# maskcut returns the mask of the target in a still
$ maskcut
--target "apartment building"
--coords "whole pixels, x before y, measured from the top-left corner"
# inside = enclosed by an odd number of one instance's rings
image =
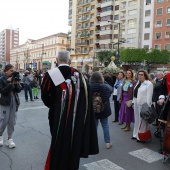
[[[35,40],[29,39],[23,44],[11,49],[10,54],[10,63],[15,66],[16,69],[24,69],[28,68],[28,67],[33,69],[34,68],[40,70],[40,69],[49,68],[55,68],[56,64],[56,59],[58,51],[62,50],[66,50],[68,44],[67,39],[67,34],[63,33],[58,33],[53,35],[52,35],[39,39]]]
[[[144,5],[143,20],[143,26],[142,41],[142,48],[146,48],[148,49],[152,48],[153,31],[154,23],[153,24],[154,17],[154,1],[156,0],[145,0],[143,1],[144,3],[143,7]]]
[[[121,26],[120,30],[122,38],[126,40],[126,41],[127,42],[122,44],[122,48],[141,48],[142,44],[142,40],[143,16],[143,4],[144,6],[143,0],[120,0],[120,20]]]
[[[10,60],[10,49],[18,46],[19,44],[19,29],[13,29],[12,27],[8,27],[10,28],[4,29],[4,30],[0,32],[0,62],[3,66],[7,61],[9,64]]]
[[[152,44],[153,42],[152,48],[161,49],[165,49],[170,50],[170,0],[155,0],[154,3],[154,20],[153,35]]]

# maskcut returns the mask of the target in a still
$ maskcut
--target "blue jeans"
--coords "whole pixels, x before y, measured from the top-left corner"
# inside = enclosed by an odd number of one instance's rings
[[[108,117],[103,119],[99,119],[94,120],[96,121],[96,127],[97,129],[98,125],[99,120],[100,120],[103,130],[104,135],[104,139],[105,143],[110,143],[110,139],[109,128],[108,121]]]
[[[32,94],[32,90],[30,85],[25,84],[24,86],[25,96],[25,100],[28,100],[28,91],[29,93],[30,99],[33,100]]]

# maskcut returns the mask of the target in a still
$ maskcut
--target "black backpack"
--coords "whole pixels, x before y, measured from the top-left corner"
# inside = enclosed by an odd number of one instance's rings
[[[100,93],[96,92],[95,92],[92,97],[93,109],[94,112],[97,113],[101,113],[104,109],[104,105],[102,99],[100,95]]]

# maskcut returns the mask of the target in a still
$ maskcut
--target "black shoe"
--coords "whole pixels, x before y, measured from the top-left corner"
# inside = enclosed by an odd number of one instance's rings
[[[138,138],[133,137],[130,139],[136,140]]]
[[[34,101],[32,98],[31,101]]]
[[[33,98],[36,99],[36,97]]]
[[[137,140],[138,143],[145,143],[147,141],[143,141]]]
[[[40,99],[37,97],[36,95],[36,99]]]

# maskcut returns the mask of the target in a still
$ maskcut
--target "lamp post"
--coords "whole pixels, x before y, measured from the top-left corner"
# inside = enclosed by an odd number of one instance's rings
[[[110,20],[107,22],[114,23],[118,24],[118,43],[117,41],[118,48],[118,52],[117,56],[119,63],[120,61],[120,24],[122,23],[118,22],[116,22],[114,21]]]

